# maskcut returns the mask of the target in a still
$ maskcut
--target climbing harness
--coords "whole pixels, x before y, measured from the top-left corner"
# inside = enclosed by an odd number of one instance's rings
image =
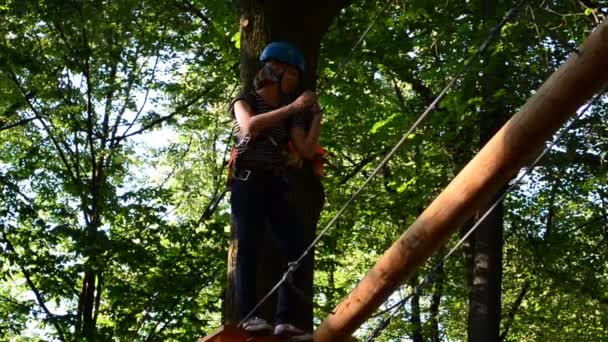
[[[313,173],[318,178],[323,178],[324,174],[324,164],[326,159],[327,153],[324,148],[320,145],[316,143],[314,150],[314,155],[310,162]],[[288,154],[287,159],[288,157],[287,166],[294,168],[302,168],[307,161],[301,157],[297,149],[292,141],[289,141],[287,147],[288,147],[287,154]]]

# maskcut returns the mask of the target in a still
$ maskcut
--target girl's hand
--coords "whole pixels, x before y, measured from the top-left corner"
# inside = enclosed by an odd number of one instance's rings
[[[318,101],[314,103],[310,109],[310,110],[314,116],[321,115],[322,115],[322,109],[320,104]]]
[[[307,90],[302,93],[298,98],[291,103],[291,105],[293,108],[295,112],[301,112],[306,110],[310,108],[316,103],[317,103],[317,97],[315,93],[311,91]]]

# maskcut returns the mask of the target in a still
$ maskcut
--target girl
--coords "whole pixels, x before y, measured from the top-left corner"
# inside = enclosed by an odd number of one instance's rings
[[[281,250],[289,263],[297,259],[305,249],[302,226],[293,209],[288,205],[287,196],[289,190],[285,173],[287,166],[286,152],[291,133],[294,132],[293,142],[301,156],[306,157],[313,155],[319,134],[320,110],[315,94],[310,91],[306,91],[290,102],[305,71],[305,61],[301,52],[289,43],[275,42],[267,45],[260,56],[261,67],[254,81],[255,92],[239,94],[232,103],[231,110],[235,123],[237,143],[236,154],[233,164],[231,207],[238,243],[236,270],[236,292],[241,318],[245,317],[257,304],[256,283],[257,255],[267,222]],[[296,293],[287,283],[279,288],[274,335],[292,341],[303,341],[312,340],[312,334],[293,325],[293,312],[298,310]],[[243,323],[244,330],[257,333],[268,333],[274,328],[255,314]],[[296,270],[292,276],[296,286],[302,282],[302,272]],[[312,260],[308,256],[299,269],[307,269]],[[312,124],[303,120],[304,114],[313,115]]]

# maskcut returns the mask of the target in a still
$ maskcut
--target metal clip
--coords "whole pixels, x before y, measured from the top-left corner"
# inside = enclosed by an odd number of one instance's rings
[[[243,170],[241,171],[237,171],[234,176],[235,179],[243,181],[247,181],[249,178],[251,174],[251,170]]]

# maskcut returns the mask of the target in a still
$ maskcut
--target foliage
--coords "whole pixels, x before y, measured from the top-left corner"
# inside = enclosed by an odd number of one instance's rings
[[[0,340],[81,340],[86,334],[85,285],[97,287],[91,314],[100,340],[135,340],[190,341],[219,325],[228,245],[229,209],[225,198],[212,216],[206,215],[224,187],[226,153],[231,141],[231,124],[225,108],[238,86],[238,13],[229,1],[15,1],[0,2],[0,265]],[[557,68],[598,23],[606,11],[605,1],[592,8],[588,2],[549,1],[528,3],[515,21],[506,26],[493,46],[447,96],[436,111],[395,156],[323,240],[316,254],[316,321],[320,321],[439,192],[478,149],[478,114],[483,109],[479,84],[487,61],[506,60],[507,76],[494,96],[501,99],[509,113],[514,113],[553,70]],[[340,63],[384,1],[354,2],[337,16],[322,43],[319,70],[320,79],[332,81],[320,94],[325,111],[322,141],[330,153],[325,186],[328,198],[320,224],[326,223],[361,184],[382,155],[388,151],[483,40],[491,27],[481,21],[481,2],[393,1],[343,69]],[[601,340],[608,325],[608,283],[605,145],[605,101],[582,119],[550,153],[523,186],[507,197],[503,297],[503,327],[509,320],[507,316],[526,282],[531,285],[515,315],[506,340]],[[467,301],[461,254],[447,261],[438,318],[441,340],[465,340]],[[407,340],[412,333],[411,307],[407,306],[379,340]],[[431,286],[421,294],[423,336],[431,337]],[[364,337],[379,319],[371,319],[357,334]],[[417,273],[419,279],[430,270],[438,255]],[[503,1],[497,11],[502,14],[514,4]],[[412,287],[404,285],[400,295],[405,296]]]

